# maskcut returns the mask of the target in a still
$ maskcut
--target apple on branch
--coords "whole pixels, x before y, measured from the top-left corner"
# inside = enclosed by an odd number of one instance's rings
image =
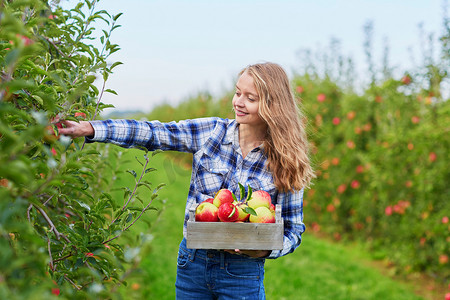
[[[86,114],[83,112],[76,112],[74,115],[75,118],[80,118],[84,120],[85,118],[86,120]]]

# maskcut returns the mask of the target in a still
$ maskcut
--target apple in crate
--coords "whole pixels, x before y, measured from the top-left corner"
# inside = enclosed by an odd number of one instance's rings
[[[250,214],[244,211],[248,207],[246,203],[235,201],[233,203],[236,207],[238,211],[238,219],[235,221],[240,222],[244,222],[248,221],[249,217]]]
[[[227,189],[220,189],[215,195],[213,199],[213,204],[217,207],[219,208],[222,204],[227,203],[232,203],[234,200],[233,195],[231,191]]]
[[[219,209],[213,204],[205,200],[198,205],[196,209],[195,220],[201,222],[217,222],[219,221],[218,214]]]
[[[268,207],[262,206],[255,208],[256,215],[250,215],[248,220],[252,223],[275,223],[275,217],[271,210]]]
[[[209,198],[205,200],[204,201],[204,202],[208,202],[212,204],[213,204],[213,202],[214,198]]]
[[[218,210],[218,216],[220,221],[225,222],[234,222],[238,219],[239,215],[238,209],[237,209],[235,205],[229,202],[226,202],[221,205]]]
[[[265,191],[261,190],[259,190],[253,192],[250,198],[247,202],[247,205],[252,208],[255,209],[259,207],[263,207],[270,208],[271,204],[271,199],[270,194]]]

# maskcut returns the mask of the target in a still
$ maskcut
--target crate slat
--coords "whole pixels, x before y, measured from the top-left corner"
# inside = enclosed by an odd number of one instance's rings
[[[275,209],[276,223],[251,223],[247,222],[241,223],[215,222],[195,222],[195,212],[196,204],[189,210],[189,219],[187,222],[187,234],[186,239],[188,248],[197,249],[230,249],[253,250],[280,250],[283,246],[283,232],[284,228],[281,216],[281,206],[277,204]]]

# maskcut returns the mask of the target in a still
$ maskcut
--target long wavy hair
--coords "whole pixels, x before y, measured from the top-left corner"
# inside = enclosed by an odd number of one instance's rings
[[[246,72],[253,77],[259,98],[259,116],[267,123],[267,133],[263,143],[265,153],[267,157],[267,167],[272,172],[274,179],[274,183],[278,190],[285,191],[299,190],[308,187],[315,176],[309,157],[309,145],[305,128],[305,120],[292,92],[289,80],[287,75],[283,68],[277,64],[267,62],[248,66],[241,71],[240,75]]]

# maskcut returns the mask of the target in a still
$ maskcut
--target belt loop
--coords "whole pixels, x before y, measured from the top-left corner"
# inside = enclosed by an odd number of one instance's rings
[[[220,251],[220,267],[221,269],[225,269],[225,253],[224,251]]]
[[[192,249],[192,251],[189,255],[189,261],[192,262],[194,261],[196,252],[197,249]]]

